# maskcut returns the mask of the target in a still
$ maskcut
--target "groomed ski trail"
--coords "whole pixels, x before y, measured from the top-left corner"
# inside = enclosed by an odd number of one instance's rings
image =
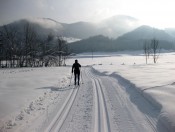
[[[57,114],[50,124],[47,128],[45,132],[59,132],[63,124],[67,117],[72,106],[78,92],[79,88],[79,86],[74,86],[74,87],[71,91],[64,103],[61,108],[58,112]]]
[[[152,132],[168,132],[166,128],[158,121],[158,117],[159,111],[155,108],[138,92],[132,87],[128,87],[128,84],[119,78],[115,79],[109,76],[105,76],[97,72],[91,67],[85,67],[82,71],[82,77],[84,81],[84,84],[81,84],[80,87],[75,87],[71,86],[70,92],[68,96],[65,100],[57,114],[56,114],[54,119],[50,122],[45,132],[80,132],[84,131],[91,132]]]
[[[110,124],[108,114],[107,107],[103,91],[101,84],[98,78],[94,76],[89,72],[86,73],[91,77],[93,83],[94,93],[95,110],[95,117],[94,132],[108,132],[112,131],[110,129]]]
[[[95,110],[94,117],[95,115],[94,128],[94,132],[141,132],[139,131],[146,132],[167,132],[167,129],[163,126],[161,122],[158,121],[158,116],[160,111],[150,104],[135,88],[130,86],[130,84],[129,84],[123,80],[119,79],[120,78],[115,79],[109,76],[106,76],[100,73],[99,73],[91,67],[86,69],[86,74],[92,79],[94,91],[94,98],[95,106],[94,104]]]

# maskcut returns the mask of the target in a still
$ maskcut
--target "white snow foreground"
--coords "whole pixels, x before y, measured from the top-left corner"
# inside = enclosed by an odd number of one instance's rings
[[[60,67],[62,68],[32,68],[10,69],[1,69],[0,72],[0,132],[10,132],[39,131],[43,122],[48,120],[49,114],[54,111],[55,105],[67,96],[67,92],[61,92],[63,88],[68,85],[68,81],[70,77],[70,68]]]
[[[175,104],[174,106],[175,98],[175,81],[174,77],[175,73],[175,56],[174,52],[170,52],[172,53],[161,53],[157,64],[153,64],[150,61],[148,65],[144,64],[144,56],[137,54],[132,53],[131,56],[126,53],[122,54],[118,54],[112,57],[106,57],[103,62],[104,63],[100,62],[100,65],[95,65],[94,68],[99,71],[97,72],[103,73],[108,76],[110,76],[118,79],[123,81],[130,86],[128,86],[128,87],[136,89],[160,111],[158,118],[158,122],[160,122],[164,124],[168,129],[168,131],[173,132],[175,131]]]
[[[35,68],[9,69],[0,69],[0,132],[53,132],[57,131],[64,132],[81,132],[85,131],[100,132],[170,132],[174,132],[175,113],[174,102],[174,80],[173,76],[175,72],[174,68],[175,64],[173,61],[174,54],[167,54],[161,55],[161,61],[157,64],[144,65],[144,56],[122,54],[108,55],[98,55],[92,59],[90,55],[85,57],[81,56],[76,57],[79,61],[81,65],[93,65],[93,67],[83,67],[80,86],[69,85],[71,67]],[[73,64],[75,58],[69,60],[68,65]],[[172,60],[167,59],[168,55]]]

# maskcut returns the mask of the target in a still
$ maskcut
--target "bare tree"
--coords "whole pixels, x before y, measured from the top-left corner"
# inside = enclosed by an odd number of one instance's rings
[[[70,54],[70,50],[68,45],[66,41],[64,50],[63,59],[64,61],[63,66],[66,66],[66,60],[69,56]]]
[[[1,31],[1,44],[3,48],[3,59],[7,60],[6,61],[6,67],[13,67],[15,66],[15,62],[17,50],[17,37],[16,39],[17,32],[16,28],[11,26],[3,26],[2,30]]]
[[[144,52],[146,60],[146,64],[147,64],[149,56],[150,56],[150,52],[151,52],[150,48],[150,44],[146,41],[145,40],[143,47]]]
[[[45,64],[46,67],[49,66],[50,57],[52,56],[49,56],[53,53],[53,49],[54,39],[55,36],[54,35],[50,33],[50,35],[49,33],[46,39],[46,40],[43,41],[42,39],[40,45],[41,50],[40,57],[40,61],[42,62],[42,66]]]
[[[158,40],[156,40],[155,38],[151,40],[151,45],[150,46],[152,53],[153,58],[153,62],[156,63],[158,59],[160,52],[159,44]]]
[[[28,23],[24,26],[24,29],[22,33],[17,31],[15,27],[5,26],[1,29],[0,34],[0,67],[2,67],[2,62],[6,62],[6,67],[16,67],[31,66],[29,67],[38,66],[43,66],[45,63],[45,66],[53,66],[53,65],[57,66],[57,65],[61,66],[62,64],[66,66],[65,61],[66,60],[68,55],[69,55],[69,51],[67,43],[62,37],[57,37],[57,39],[54,35],[50,34],[45,38],[47,39],[41,38],[39,37],[37,33],[32,26]]]
[[[66,58],[67,60],[68,52],[68,48],[67,43],[63,38],[59,36],[55,37],[54,35],[50,34],[49,34],[46,40],[46,41],[43,42],[42,48],[43,52],[42,50],[42,55],[41,59],[42,57],[44,64],[45,62],[45,66],[54,66],[52,65],[57,66],[66,65],[65,62]]]
[[[37,39],[37,34],[33,27],[31,27],[29,23],[27,23],[24,28],[24,37],[25,53],[25,65],[28,66],[28,65],[30,66],[34,66],[34,63],[37,51],[38,46]]]
[[[58,65],[61,66],[63,61],[63,55],[66,53],[67,43],[63,38],[58,36],[57,38],[57,42],[55,47],[54,50],[53,54],[57,56],[58,54]]]
[[[3,63],[2,65],[3,61],[3,46],[2,37],[2,33],[0,31],[0,67],[2,67]]]

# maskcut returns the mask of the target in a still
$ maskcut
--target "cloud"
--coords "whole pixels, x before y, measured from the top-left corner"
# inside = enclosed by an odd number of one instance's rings
[[[52,29],[57,28],[61,29],[59,28],[63,28],[62,25],[50,19],[42,18],[28,18],[27,20],[33,23],[36,23],[44,27],[45,28],[49,28],[47,29],[51,28]]]
[[[0,24],[5,23],[23,18],[30,17],[38,17],[51,18],[56,20],[62,22],[70,23],[80,21],[99,21],[106,18],[116,15],[122,14],[132,16],[139,19],[147,24],[169,26],[173,26],[175,21],[174,14],[175,10],[174,6],[175,2],[174,0],[154,0],[156,1],[150,0],[95,0],[0,0]]]
[[[32,1],[34,4],[35,5],[39,8],[42,9],[48,9],[49,7],[48,0],[32,0]],[[31,3],[31,0],[30,1]]]

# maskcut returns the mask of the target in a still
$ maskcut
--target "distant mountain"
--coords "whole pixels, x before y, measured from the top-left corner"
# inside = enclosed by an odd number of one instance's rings
[[[50,33],[51,33],[62,36],[67,37],[82,39],[88,38],[92,36],[101,35],[116,38],[121,35],[125,33],[134,29],[139,26],[139,23],[137,19],[127,16],[115,16],[97,23],[84,22],[70,23],[72,24],[61,23],[49,18],[42,18],[26,19],[20,20],[9,24],[7,25],[16,26],[21,32],[26,23],[30,23],[30,25],[34,27],[40,35],[46,35]]]
[[[100,51],[107,51],[130,50],[139,50],[143,48],[143,44],[148,40],[155,39],[159,40],[159,47],[166,49],[170,49],[174,48],[175,30],[173,29],[160,30],[156,28],[153,28],[149,26],[139,26],[139,21],[136,19],[129,16],[115,16],[97,23],[81,22],[73,23],[71,24],[61,23],[49,18],[24,19],[11,23],[5,26],[14,27],[22,34],[27,23],[29,23],[38,33],[42,37],[46,37],[49,33],[62,36],[71,43],[70,46],[73,52],[79,52]],[[0,26],[0,31],[2,28]]]
[[[87,39],[79,40],[81,41],[74,42],[70,44],[69,45],[70,48],[72,52],[77,53],[83,52],[102,51],[111,51],[112,47],[112,41],[113,43],[112,39],[109,39],[109,38],[102,35],[98,35],[98,36],[91,37]]]
[[[121,35],[134,29],[140,26],[139,23],[140,22],[136,19],[128,16],[124,16],[118,15],[120,16],[114,16],[110,18],[109,18],[97,23],[79,22],[71,24],[68,24],[64,31],[64,35],[69,37],[71,36],[77,38],[82,38],[80,39],[87,38],[93,36],[100,35],[98,34],[103,35],[109,37],[116,38]]]
[[[151,26],[147,26],[143,25],[145,26],[141,26],[136,29],[121,36],[116,39],[115,42],[118,45],[114,46],[118,49],[118,48],[122,50],[129,49],[135,50],[142,49],[145,42],[154,38],[158,40],[159,42],[159,47],[162,48],[166,49],[170,49],[174,46],[173,41],[174,40],[172,36],[171,36],[163,30],[158,30],[160,29],[149,27]]]
[[[93,37],[83,40],[78,41],[70,44],[70,46],[73,52],[89,52],[93,49],[95,51],[111,51],[130,50],[141,50],[143,49],[143,45],[145,42],[150,43],[150,39],[151,40],[154,38],[158,40],[159,42],[159,47],[162,49],[173,49],[175,48],[175,44],[173,42],[173,37],[171,36],[163,30],[161,30],[147,26],[140,26],[134,30],[125,34],[121,36],[116,39],[110,39],[106,37],[102,36],[97,36]]]
[[[110,18],[104,20],[99,23],[98,24],[99,28],[100,27],[101,32],[103,32],[103,35],[106,36],[116,38],[119,36],[123,35],[123,34],[133,30],[134,29],[140,26],[141,26],[139,22],[140,21],[135,18],[129,16],[121,15],[116,15],[118,16],[114,16]]]
[[[7,25],[5,25],[5,26],[16,29],[16,30],[22,34],[24,31],[24,29],[28,23],[40,36],[45,36],[49,34],[50,33],[57,34],[61,34],[63,30],[63,26],[62,25],[64,24],[59,23],[49,19],[21,19],[23,20],[16,21]],[[1,25],[0,30],[3,28]]]
[[[66,24],[68,25],[64,26],[64,30],[62,34],[63,36],[70,37],[78,38],[83,39],[87,38],[91,36],[94,36],[98,34],[98,31],[96,29],[96,25],[92,23],[84,22],[76,22],[78,23]]]
[[[163,30],[160,30],[156,28],[153,28],[149,26],[144,25],[142,26],[141,26],[132,31],[127,33],[117,39],[124,39],[126,38],[132,40],[138,40],[138,39],[142,40],[146,39],[150,39],[154,38],[160,40],[172,41],[173,37],[172,39],[172,36],[171,36]]]
[[[166,28],[165,31],[167,33],[175,39],[175,28]]]

